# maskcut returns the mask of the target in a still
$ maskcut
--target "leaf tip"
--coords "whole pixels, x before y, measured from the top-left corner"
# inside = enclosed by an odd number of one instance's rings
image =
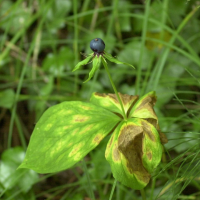
[[[22,169],[23,168],[27,168],[27,167],[23,165],[25,165],[23,161],[17,168],[16,170]]]

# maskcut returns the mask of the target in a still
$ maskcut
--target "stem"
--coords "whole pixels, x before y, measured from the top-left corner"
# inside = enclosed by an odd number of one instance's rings
[[[92,200],[95,200],[94,191],[93,193],[92,186],[89,175],[87,168],[87,166],[84,158],[82,162],[83,162],[84,173],[85,171],[87,179],[89,185],[89,189],[90,197]]]
[[[112,189],[110,195],[109,200],[112,200],[113,194],[116,186],[117,180],[115,178],[115,181],[114,181]]]
[[[141,47],[139,59],[139,66],[137,70],[136,87],[136,94],[137,94],[141,95],[142,94],[139,94],[141,81],[142,74],[141,76],[142,71],[143,57],[145,49],[146,34],[147,32],[148,18],[150,9],[148,8],[150,8],[151,0],[148,0],[144,3],[146,3],[145,8],[145,14],[143,23],[142,34]]]
[[[151,194],[150,200],[153,200],[154,192],[155,186],[156,178],[153,178],[152,181]]]
[[[14,124],[14,121],[16,116],[17,104],[21,90],[23,82],[26,72],[26,71],[28,67],[28,63],[31,56],[31,54],[33,51],[34,46],[35,42],[32,42],[31,46],[27,55],[24,66],[23,66],[19,81],[17,88],[17,89],[16,93],[13,107],[11,111],[11,118],[9,128],[8,139],[7,148],[10,148],[12,143],[12,136]]]
[[[120,97],[113,81],[111,76],[107,65],[106,61],[102,56],[102,59],[101,59],[108,75],[110,81],[114,91],[119,102],[123,113],[124,120],[127,121],[127,117],[123,106],[122,101]]]
[[[24,150],[26,150],[27,146],[24,134],[23,133],[22,127],[20,121],[19,117],[16,112],[15,117],[15,121],[18,131],[21,143]]]
[[[73,3],[73,14],[75,18],[74,19],[74,35],[73,48],[75,53],[76,51],[75,56],[74,63],[76,64],[78,61],[78,53],[77,55],[78,49],[78,28],[77,24],[78,26],[78,21],[77,12],[78,4],[77,0],[74,0]],[[75,83],[74,94],[77,94],[78,88],[78,75],[76,71],[75,75],[74,80]]]
[[[167,157],[166,159],[165,148],[163,144],[162,146],[162,152],[163,150],[162,157],[162,162],[167,163]]]
[[[140,191],[142,196],[142,200],[146,200],[146,195],[144,191],[144,189],[141,189]]]

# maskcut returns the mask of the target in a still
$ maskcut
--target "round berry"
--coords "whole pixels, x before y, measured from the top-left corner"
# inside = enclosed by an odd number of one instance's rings
[[[92,50],[93,51],[97,53],[99,53],[103,52],[105,48],[105,44],[103,40],[99,38],[97,38],[93,39],[90,43],[90,47]]]

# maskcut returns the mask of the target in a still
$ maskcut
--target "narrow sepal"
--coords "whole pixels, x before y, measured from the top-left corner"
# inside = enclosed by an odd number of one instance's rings
[[[113,62],[117,64],[123,64],[131,67],[135,69],[136,68],[132,65],[128,63],[122,62],[115,58],[110,54],[104,51],[104,57],[110,61],[111,62]]]
[[[77,70],[82,66],[85,65],[92,59],[93,55],[94,54],[90,55],[83,60],[78,63],[74,68],[72,72],[76,71]]]
[[[101,54],[99,57],[97,56],[96,55],[93,59],[93,65],[91,71],[89,72],[89,76],[87,80],[83,82],[85,83],[89,81],[94,75],[94,74],[98,69],[100,67],[101,61]]]

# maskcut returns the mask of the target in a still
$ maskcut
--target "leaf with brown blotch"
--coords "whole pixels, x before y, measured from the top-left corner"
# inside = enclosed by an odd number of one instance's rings
[[[156,96],[154,91],[148,93],[140,98],[139,97],[138,95],[131,95],[118,93],[122,101],[122,103],[124,107],[125,112],[128,118],[135,118],[144,119],[146,120],[156,128],[160,136],[161,141],[162,145],[168,142],[167,138],[164,133],[161,132],[158,123],[158,119],[156,114],[153,108],[156,102]],[[90,101],[94,104],[98,106],[102,107],[112,112],[121,116],[122,119],[123,114],[120,104],[115,94],[111,94],[99,93],[96,92],[92,94]]]
[[[158,123],[158,119],[153,107],[154,107],[155,104],[157,99],[154,91],[152,91],[143,96],[137,101],[133,107],[130,112],[129,117],[134,118],[138,118],[147,120],[150,123],[156,128],[159,133],[161,141],[164,144],[168,142],[167,138],[160,130]]]
[[[162,155],[162,146],[160,142],[160,138],[158,133],[155,127],[148,122],[141,119],[132,118],[127,121],[122,121],[115,130],[113,134],[108,143],[106,151],[106,158],[110,164],[114,177],[123,184],[134,189],[141,189],[145,187],[148,183],[150,179],[151,175],[150,174],[157,166],[160,163]]]
[[[156,127],[157,126],[157,122],[158,120],[153,108],[156,102],[156,96],[154,91],[152,91],[141,97],[136,103],[131,110],[129,116],[130,117],[142,118],[147,120],[149,119],[152,124]]]
[[[120,104],[115,94],[111,94],[99,93],[96,92],[92,94],[90,101],[94,104],[102,107],[107,109],[112,112],[117,113],[118,113],[121,115],[123,115]],[[122,103],[126,114],[128,114],[129,109],[133,106],[138,99],[138,95],[131,95],[118,93],[120,98],[121,98]]]

